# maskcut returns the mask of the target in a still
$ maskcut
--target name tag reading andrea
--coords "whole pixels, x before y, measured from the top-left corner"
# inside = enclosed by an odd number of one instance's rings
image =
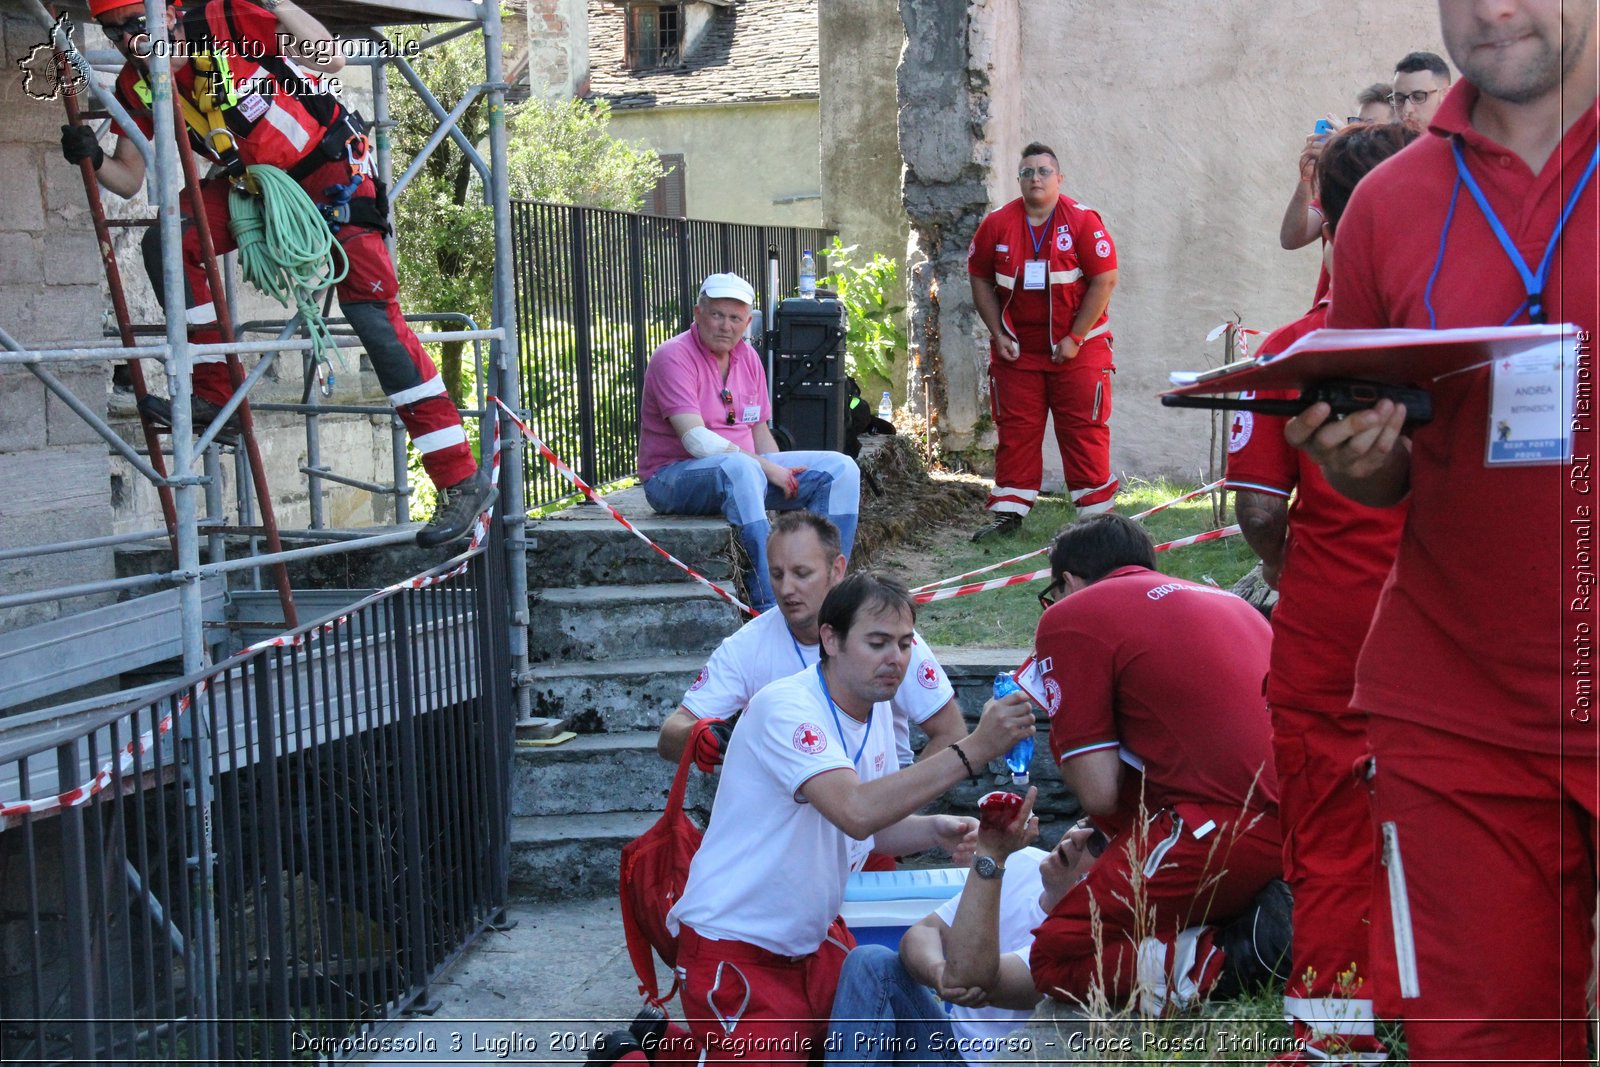
[[[1046,288],[1047,282],[1047,263],[1043,260],[1027,260],[1024,265],[1023,286],[1025,290],[1042,290]]]
[[[1565,463],[1571,459],[1571,428],[1575,389],[1576,358],[1557,338],[1515,355],[1498,357],[1491,366],[1491,393],[1487,432],[1486,462],[1487,466],[1554,464]]]

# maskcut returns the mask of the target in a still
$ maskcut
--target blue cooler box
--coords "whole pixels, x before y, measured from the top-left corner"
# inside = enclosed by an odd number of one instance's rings
[[[896,950],[905,931],[962,891],[970,868],[934,868],[924,869],[853,873],[847,882],[841,916],[860,944],[878,944]]]

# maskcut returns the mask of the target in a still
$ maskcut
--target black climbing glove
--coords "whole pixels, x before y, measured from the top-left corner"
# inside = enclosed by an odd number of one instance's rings
[[[104,161],[105,153],[98,143],[93,130],[87,125],[63,125],[61,139],[62,153],[67,162],[75,165],[86,159],[91,161],[94,170],[99,171]]]

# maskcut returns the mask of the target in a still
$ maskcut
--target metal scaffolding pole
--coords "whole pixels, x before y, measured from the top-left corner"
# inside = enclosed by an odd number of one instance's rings
[[[515,300],[508,165],[508,139],[500,12],[496,3],[483,3],[490,158],[486,186],[493,215],[494,242],[493,323],[503,331],[502,339],[491,343],[490,358],[499,396],[513,411],[521,408],[518,362],[520,350],[516,333]],[[511,667],[516,680],[517,720],[526,720],[531,715],[531,682],[524,677],[528,664],[527,636],[529,623],[526,554],[526,510],[523,494],[523,449],[520,435],[503,413],[498,413],[502,456],[500,517],[506,528],[507,564],[506,580],[511,604]]]

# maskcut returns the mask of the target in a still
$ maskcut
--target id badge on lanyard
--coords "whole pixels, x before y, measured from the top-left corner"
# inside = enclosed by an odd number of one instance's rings
[[[1518,355],[1497,359],[1491,366],[1491,387],[1485,460],[1486,466],[1564,464],[1571,460],[1571,432],[1576,384],[1576,360],[1567,338],[1551,340]]]
[[[1045,260],[1032,259],[1025,262],[1023,276],[1023,290],[1036,291],[1043,290],[1047,288],[1048,265]]]
[[[1491,365],[1491,385],[1485,463],[1491,466],[1564,464],[1571,461],[1571,433],[1576,385],[1576,353],[1567,337],[1548,341],[1515,355],[1498,358]],[[1537,267],[1529,267],[1467,166],[1459,141],[1451,142],[1460,187],[1464,184],[1526,288],[1526,299],[1507,321],[1508,325],[1526,311],[1531,322],[1541,325],[1545,320],[1544,295],[1555,250],[1571,214],[1600,161],[1600,148],[1596,149],[1573,188]]]

